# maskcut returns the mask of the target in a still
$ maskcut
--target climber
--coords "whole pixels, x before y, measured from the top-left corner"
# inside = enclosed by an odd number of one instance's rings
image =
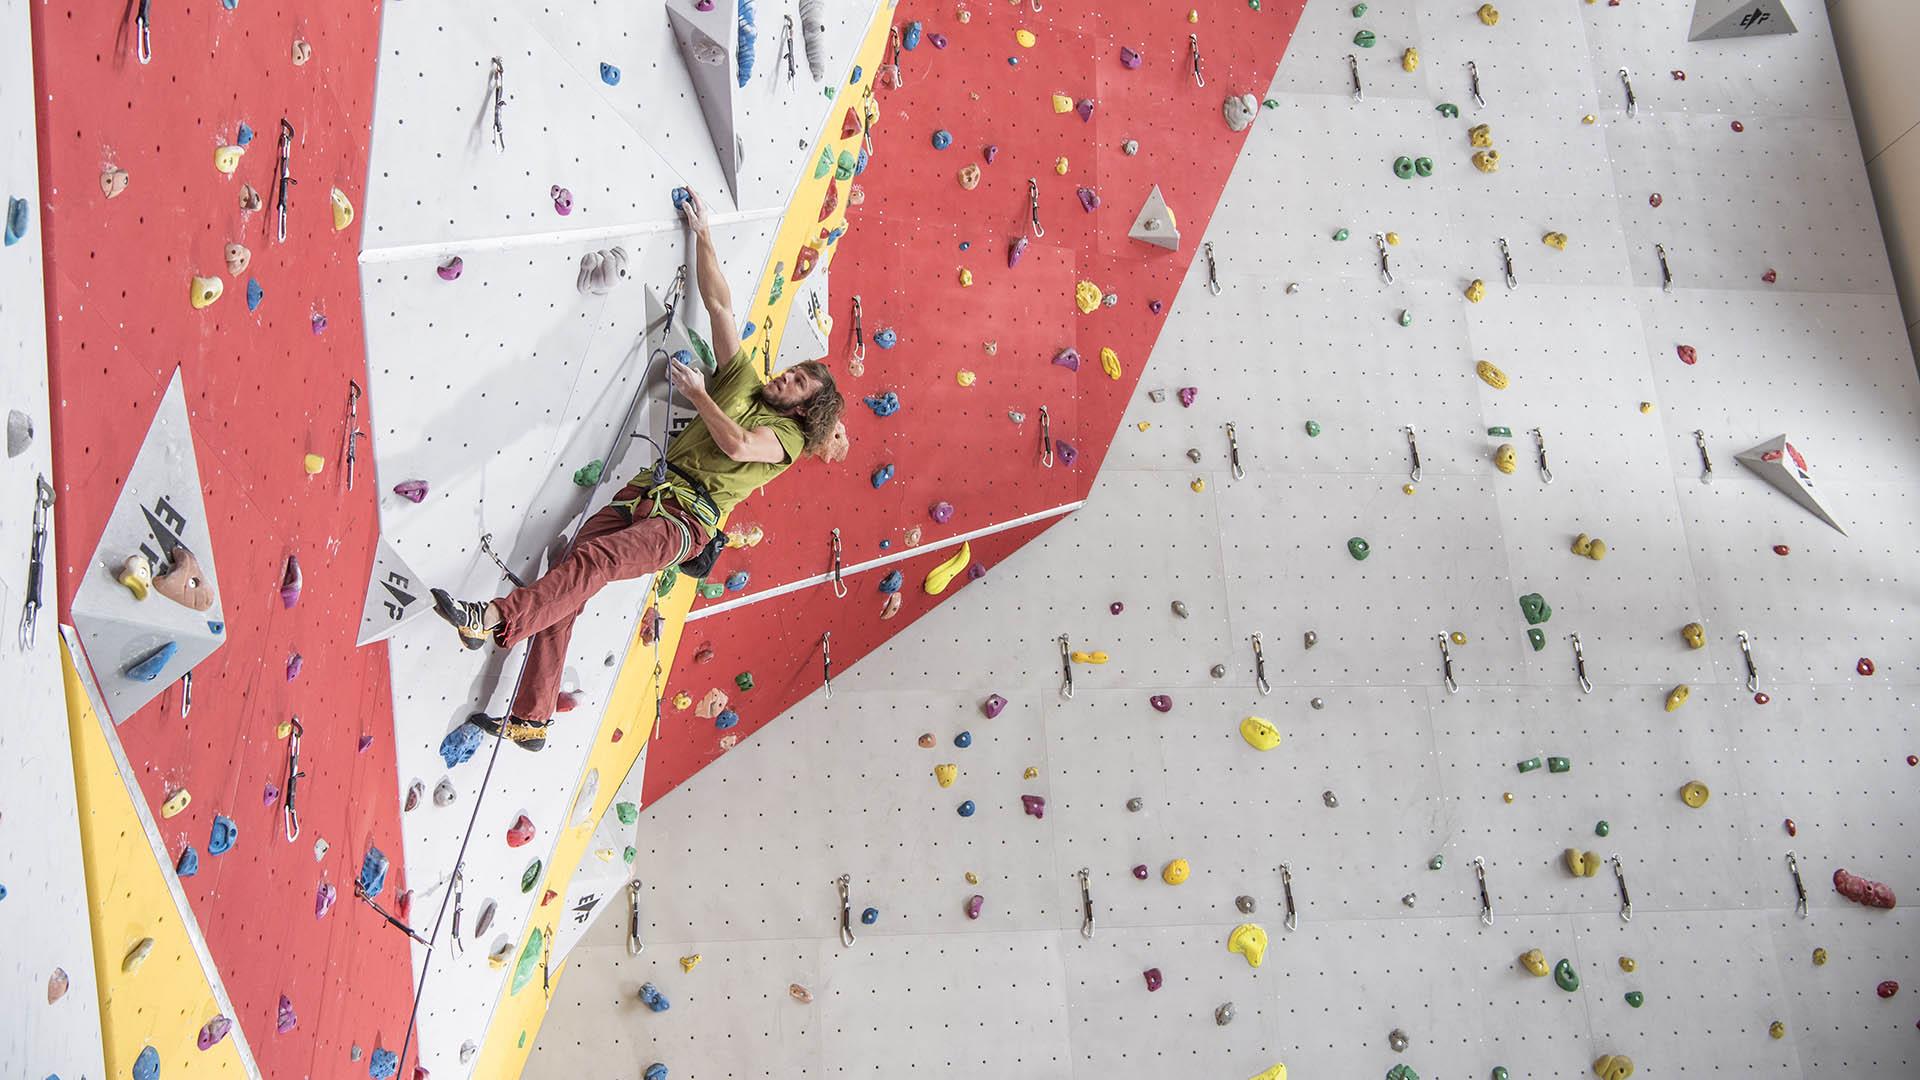
[[[672,440],[665,456],[669,474],[656,485],[652,469],[633,478],[608,505],[584,521],[567,554],[535,582],[492,601],[458,600],[438,588],[432,590],[436,611],[454,627],[466,648],[478,649],[490,641],[505,649],[531,637],[523,672],[508,717],[474,713],[468,721],[527,750],[541,750],[556,703],[573,624],[588,600],[609,581],[637,578],[679,564],[697,577],[707,573],[726,540],[718,524],[749,493],[773,480],[805,455],[836,463],[848,453],[841,395],[828,368],[815,360],[793,366],[762,386],[742,344],[731,298],[710,234],[708,210],[697,195],[686,199],[681,210],[695,235],[698,290],[708,313],[714,356],[725,356],[709,382],[698,369],[669,357],[667,370],[673,386],[697,410],[698,418]]]

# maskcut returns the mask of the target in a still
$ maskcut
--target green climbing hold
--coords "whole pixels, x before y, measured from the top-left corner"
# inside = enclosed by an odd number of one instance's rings
[[[1503,426],[1494,426],[1487,429],[1488,436],[1502,438],[1512,438],[1512,431],[1509,427]]]
[[[637,821],[638,812],[636,804],[626,801],[622,801],[615,804],[616,817],[624,825],[631,825]]]
[[[1529,625],[1538,625],[1549,620],[1552,612],[1550,606],[1539,593],[1531,593],[1519,597],[1519,603]]]
[[[676,566],[670,565],[658,573],[655,588],[656,595],[663,598],[669,595],[677,583],[679,572]]]
[[[1344,227],[1340,227],[1334,233],[1332,239],[1335,241],[1346,241],[1350,236],[1349,230]]]
[[[1509,1071],[1503,1066],[1496,1066],[1492,1071],[1491,1076],[1491,1080],[1509,1080]]]
[[[710,376],[717,373],[717,364],[712,349],[704,339],[691,327],[687,327],[686,331],[697,355],[699,362],[696,366],[705,374]]]
[[[755,684],[754,677],[750,671],[744,671],[735,676],[735,682],[738,689],[743,692],[752,690]]]
[[[527,1033],[523,1028],[519,1034],[517,1048],[525,1048],[527,1040]],[[831,96],[831,90],[828,95]]]
[[[1320,435],[1323,429],[1319,422],[1312,420],[1308,420],[1305,425],[1306,434],[1310,437],[1316,437]]]
[[[715,599],[723,596],[725,591],[724,584],[719,582],[703,582],[697,586],[697,593],[701,598],[710,599]]]
[[[1440,854],[1435,854],[1428,863],[1430,870],[1438,870],[1443,868],[1444,864],[1444,857]]]
[[[1419,1080],[1419,1076],[1410,1066],[1403,1064],[1397,1064],[1387,1072],[1385,1080]]]
[[[1562,958],[1556,964],[1553,971],[1553,976],[1556,983],[1562,990],[1570,992],[1578,990],[1580,983],[1579,977],[1570,960]]]
[[[521,890],[522,894],[531,892],[534,887],[540,879],[542,864],[541,860],[537,858],[532,860],[523,873],[521,880]]]
[[[1367,3],[1356,3],[1351,10],[1351,13],[1354,18],[1359,18],[1364,16],[1368,9]]]
[[[1376,40],[1374,33],[1368,30],[1362,30],[1355,34],[1354,41],[1355,45],[1362,48],[1372,48]]]
[[[1399,157],[1394,161],[1393,168],[1395,175],[1402,179],[1412,178],[1415,174],[1415,165],[1413,159],[1404,155]]]
[[[623,859],[625,863],[631,865],[637,857],[637,849],[633,846],[629,845],[623,849]]]
[[[1459,115],[1459,110],[1457,106],[1450,103],[1442,103],[1437,106],[1437,111],[1446,118],[1457,118]]]
[[[1363,537],[1353,537],[1346,543],[1350,555],[1357,561],[1363,561],[1370,555],[1370,544]]]
[[[1640,1008],[1644,1002],[1644,994],[1639,991],[1630,991],[1625,994],[1625,1001],[1633,1008]]]
[[[1409,309],[1402,309],[1398,317],[1398,322],[1401,327],[1410,327],[1413,322],[1413,318]]]
[[[1595,835],[1603,838],[1608,836],[1611,830],[1610,823],[1603,819],[1596,823],[1594,829]]]
[[[542,928],[535,927],[531,932],[515,967],[510,986],[510,994],[516,994],[525,987],[530,980],[541,959],[545,940]]]
[[[1546,639],[1543,632],[1537,628],[1529,628],[1527,632],[1528,639],[1534,651],[1538,652],[1544,650],[1546,643]]]
[[[1429,157],[1423,156],[1415,159],[1413,163],[1415,172],[1422,177],[1429,177],[1433,174],[1435,166],[1434,161]]]
[[[1571,767],[1570,759],[1563,757],[1555,757],[1549,756],[1546,761],[1548,769],[1551,773],[1565,773],[1570,771]]]
[[[604,463],[598,459],[575,471],[573,475],[573,482],[579,487],[591,487],[597,485],[601,480],[604,470]]]
[[[1524,773],[1535,771],[1542,767],[1542,759],[1537,756],[1519,762],[1517,766],[1519,772]]]
[[[817,180],[824,177],[833,170],[835,162],[835,155],[830,147],[823,147],[818,161],[814,169],[813,178]]]

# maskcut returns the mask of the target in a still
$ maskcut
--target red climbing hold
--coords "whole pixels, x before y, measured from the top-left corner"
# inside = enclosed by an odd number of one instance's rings
[[[1661,207],[1663,200],[1662,195],[1658,192],[1650,194],[1648,202],[1650,206],[1656,208]]]
[[[1920,766],[1920,755],[1909,754],[1906,760],[1909,767]]]
[[[1672,69],[1671,76],[1674,81],[1686,81],[1687,75],[1685,71],[1680,69]]]
[[[1899,991],[1900,987],[1898,982],[1894,980],[1886,980],[1879,983],[1875,989],[1878,996],[1885,999],[1895,996]]]
[[[1789,546],[1784,544],[1777,544],[1772,549],[1775,554],[1781,556],[1788,556],[1791,550]]]
[[[1132,870],[1133,876],[1140,880],[1146,880],[1150,874],[1147,865],[1141,864],[1133,867]]]
[[[1797,836],[1797,826],[1793,819],[1789,818],[1784,820],[1783,824],[1786,832],[1791,837]]]
[[[1856,672],[1862,676],[1871,676],[1875,674],[1876,668],[1874,663],[1870,658],[1862,657],[1856,662]]]
[[[850,106],[844,114],[841,132],[841,138],[845,139],[860,134],[862,126],[855,108]]]
[[[1833,882],[1835,888],[1843,897],[1866,906],[1887,909],[1895,908],[1895,895],[1889,886],[1850,874],[1844,868],[1834,871]]]
[[[1745,132],[1744,124],[1738,120],[1731,121],[1731,129],[1736,133]]]
[[[1754,696],[1754,701],[1756,705],[1765,705],[1771,702],[1770,696],[1763,692],[1757,692]]]
[[[1151,968],[1144,971],[1143,975],[1148,991],[1152,992],[1160,989],[1163,982],[1162,974],[1158,968]]]
[[[523,846],[531,841],[535,834],[535,827],[527,815],[521,814],[507,832],[506,839],[508,845],[515,848]]]
[[[1771,284],[1776,283],[1778,277],[1777,273],[1774,269],[1770,268],[1761,275],[1761,280],[1766,283]]]
[[[1679,359],[1685,364],[1690,366],[1697,364],[1697,352],[1693,346],[1681,344],[1677,346],[1677,351]]]

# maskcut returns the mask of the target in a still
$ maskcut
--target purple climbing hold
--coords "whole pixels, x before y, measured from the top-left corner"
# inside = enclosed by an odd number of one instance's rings
[[[1098,195],[1093,189],[1086,187],[1079,187],[1076,193],[1082,206],[1083,210],[1090,213],[1100,207],[1101,201]]]
[[[276,1031],[280,1034],[285,1034],[293,1030],[297,1025],[297,1017],[291,1001],[286,995],[282,994],[279,998],[276,1023]]]
[[[977,920],[980,916],[984,906],[984,897],[979,894],[974,894],[968,900],[965,908],[966,916],[971,920]]]
[[[1095,107],[1094,100],[1090,99],[1081,99],[1076,105],[1076,112],[1084,122],[1090,121],[1093,115]]]
[[[374,741],[372,734],[362,734],[357,741],[356,753],[363,753],[370,749]]]
[[[1173,705],[1172,699],[1168,695],[1161,694],[1150,697],[1150,704],[1157,712],[1166,713],[1170,711]]]
[[[263,789],[263,806],[272,806],[278,799],[280,795],[280,790],[277,785],[268,782]]]
[[[932,33],[927,36],[927,41],[937,49],[945,49],[948,45],[948,39],[944,34],[938,33]]]
[[[415,504],[422,502],[428,493],[429,486],[427,481],[421,480],[407,480],[396,484],[393,489],[395,494]]]
[[[291,609],[298,603],[303,587],[303,575],[296,555],[289,554],[283,573],[283,578],[280,589],[280,595],[284,608]]]
[[[454,256],[446,262],[440,265],[437,269],[438,276],[443,280],[451,282],[457,280],[464,271],[464,259],[459,256]]]
[[[988,144],[983,149],[983,155],[984,159],[987,164],[992,164],[995,160],[999,151],[997,144]]]
[[[1122,614],[1124,610],[1124,603],[1119,601],[1115,601],[1109,604],[1110,614],[1116,616]]]
[[[1161,988],[1163,981],[1162,974],[1158,968],[1145,969],[1143,973],[1148,992],[1156,991]]]
[[[1149,301],[1149,309],[1152,314],[1159,315],[1164,311],[1164,303],[1160,300],[1154,299]]]
[[[944,501],[938,501],[929,510],[931,519],[937,524],[945,524],[950,521],[954,513],[954,508],[951,503]]]
[[[322,882],[316,889],[314,908],[314,914],[316,919],[324,918],[332,909],[337,899],[337,888],[330,883]]]
[[[891,463],[887,463],[876,469],[870,477],[871,486],[876,489],[881,487],[895,476],[895,466]]]
[[[310,316],[310,331],[315,336],[322,336],[328,327],[328,320],[324,314],[316,312]]]
[[[1055,447],[1056,454],[1061,465],[1071,468],[1077,460],[1078,452],[1076,448],[1064,440],[1055,440]]]
[[[1148,867],[1144,864],[1140,864],[1132,867],[1132,872],[1133,876],[1140,880],[1146,880],[1150,873]]]
[[[1013,241],[1008,250],[1007,263],[1009,268],[1016,266],[1025,253],[1029,245],[1028,237],[1022,236]]]
[[[1043,819],[1045,814],[1046,802],[1043,796],[1024,794],[1020,796],[1024,812],[1038,819]]]
[[[975,561],[970,564],[966,572],[969,581],[978,580],[986,576],[987,570],[982,563]]]
[[[555,211],[562,216],[570,215],[573,205],[573,196],[569,189],[554,184],[550,189],[550,195]]]
[[[1189,407],[1193,404],[1197,397],[1197,387],[1181,387],[1177,392],[1178,399],[1183,407]]]
[[[986,719],[994,719],[1002,713],[1008,704],[1007,699],[996,693],[988,696],[981,704],[981,710]]]
[[[1080,355],[1074,347],[1068,347],[1061,350],[1053,357],[1052,364],[1064,367],[1072,371],[1079,371],[1081,360]]]
[[[292,653],[286,662],[286,681],[291,682],[298,678],[303,668],[303,658],[299,652]]]
[[[473,757],[480,745],[484,736],[483,730],[471,722],[465,722],[448,733],[443,739],[439,747],[439,753],[447,767],[452,768],[469,760]]]
[[[197,1045],[200,1050],[205,1051],[210,1049],[226,1038],[232,1027],[232,1020],[224,1015],[216,1015],[200,1028],[197,1039]]]
[[[697,0],[695,6],[696,10],[703,12],[713,11],[714,5],[714,0]]]
[[[1130,47],[1122,46],[1119,55],[1122,66],[1130,70],[1139,68],[1143,62],[1141,53]]]

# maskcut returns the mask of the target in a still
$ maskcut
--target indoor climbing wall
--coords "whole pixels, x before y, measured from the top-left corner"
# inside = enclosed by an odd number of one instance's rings
[[[582,515],[606,505],[690,412],[667,404],[660,357],[709,330],[698,295],[676,279],[695,257],[672,192],[688,186],[706,197],[725,274],[757,368],[770,364],[770,325],[787,313],[765,284],[779,275],[780,249],[842,225],[843,204],[822,215],[818,154],[854,161],[863,132],[842,133],[839,118],[872,81],[876,4],[838,5],[805,34],[795,4],[751,4],[754,45],[740,33],[742,8],[675,2],[639,7],[484,5],[456,22],[430,7],[395,5],[386,11],[361,275],[368,314],[368,420],[382,554],[362,632],[388,641],[405,854],[415,889],[416,944],[413,1043],[428,1070],[456,1076],[513,1074],[577,931],[629,876],[633,809],[642,767],[633,764],[652,733],[655,664],[670,664],[693,582],[659,605],[666,619],[659,640],[635,640],[642,610],[656,601],[653,577],[616,583],[600,593],[574,628],[564,710],[541,752],[463,741],[469,713],[505,714],[520,671],[521,653],[468,652],[430,611],[429,586],[472,598],[496,596],[542,572]]]
[[[600,920],[577,949],[526,1076],[665,1065],[673,1077],[966,1075],[1243,1076],[1535,1077],[1716,1075],[1911,1076],[1917,1057],[1914,928],[1847,874],[1911,893],[1909,824],[1920,808],[1910,593],[1920,394],[1820,6],[1791,3],[1797,33],[1689,43],[1693,3],[1510,5],[1495,18],[1459,1],[1309,4],[1207,231],[1217,266],[1191,265],[1085,505],[820,689],[804,620],[792,618],[770,685],[806,699],[641,813],[636,867],[644,953],[630,955],[624,911]],[[688,642],[772,632],[783,596],[690,621]],[[1059,636],[1098,663],[1075,663],[1064,695]],[[870,211],[892,163],[879,157],[866,181]],[[909,110],[893,127],[935,128]]]
[[[52,604],[53,515],[40,496],[53,475],[45,365],[27,360],[45,355],[45,337],[31,44],[25,0],[0,2],[0,202],[8,215],[0,224],[0,349],[12,360],[0,365],[0,410],[5,416],[6,457],[0,459],[0,489],[8,509],[0,517],[0,682],[12,693],[11,721],[0,727],[0,935],[8,944],[0,968],[0,1056],[31,1075],[100,1075],[102,1071],[100,1015],[86,907],[85,873],[80,851],[72,760],[62,696],[57,619]],[[36,537],[36,517],[45,532]]]

